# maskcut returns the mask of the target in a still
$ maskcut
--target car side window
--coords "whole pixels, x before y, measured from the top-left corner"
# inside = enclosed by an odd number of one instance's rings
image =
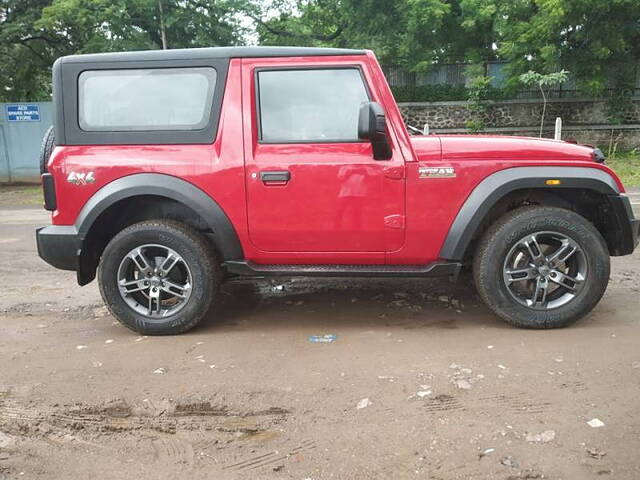
[[[212,99],[216,81],[216,70],[210,67],[198,67],[196,68],[161,68],[102,70],[88,70],[81,73],[78,80],[79,113],[78,118],[80,128],[85,131],[144,131],[179,130],[199,130],[207,125],[211,112]]]
[[[302,143],[325,142],[358,142],[357,128],[360,105],[369,99],[362,75],[358,68],[327,68],[323,69],[264,70],[258,71],[257,76],[259,126],[259,138],[262,143]]]

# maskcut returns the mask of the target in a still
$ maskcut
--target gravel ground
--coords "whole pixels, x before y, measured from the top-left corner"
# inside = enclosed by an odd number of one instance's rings
[[[614,259],[609,291],[594,312],[573,327],[554,331],[517,330],[494,318],[480,302],[466,278],[458,285],[430,281],[314,280],[227,284],[217,316],[191,333],[174,337],[142,337],[120,326],[103,308],[95,282],[80,289],[73,273],[54,270],[36,256],[33,227],[49,223],[47,213],[0,191],[0,275],[4,286],[0,304],[0,479],[26,478],[175,479],[186,474],[191,479],[410,479],[640,479],[640,418],[638,400],[640,392],[640,255]],[[333,343],[311,343],[309,336],[335,334]]]

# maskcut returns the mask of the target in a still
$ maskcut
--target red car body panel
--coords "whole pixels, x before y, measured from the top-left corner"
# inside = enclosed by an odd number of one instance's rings
[[[236,229],[246,260],[261,264],[424,264],[436,261],[448,231],[460,208],[474,188],[486,177],[500,170],[521,166],[551,165],[594,168],[606,171],[624,192],[622,184],[610,169],[593,161],[590,148],[563,142],[513,137],[481,136],[434,136],[410,137],[407,133],[399,110],[376,59],[370,51],[368,55],[231,59],[217,133],[214,144],[58,146],[50,158],[49,171],[53,174],[58,202],[52,218],[54,225],[72,225],[91,196],[101,188],[118,178],[139,173],[160,173],[181,178],[200,188],[218,203]],[[387,161],[374,161],[370,142],[333,143],[260,144],[257,133],[254,69],[271,67],[346,66],[361,68],[372,99],[384,107],[393,156]],[[454,167],[456,178],[419,178],[419,167]],[[266,185],[260,178],[260,172],[287,170],[292,174],[289,182]],[[72,185],[65,178],[73,171],[94,172],[95,183]]]

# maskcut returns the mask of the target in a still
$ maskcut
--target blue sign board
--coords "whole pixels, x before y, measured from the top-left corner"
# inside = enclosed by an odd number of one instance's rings
[[[38,105],[30,104],[11,104],[6,106],[6,111],[7,121],[12,122],[40,122],[40,111]]]

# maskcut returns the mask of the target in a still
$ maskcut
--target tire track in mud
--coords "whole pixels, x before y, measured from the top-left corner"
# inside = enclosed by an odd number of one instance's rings
[[[426,412],[434,414],[445,413],[450,413],[458,411],[496,409],[503,410],[507,410],[517,414],[543,414],[553,408],[553,402],[532,398],[530,394],[525,392],[513,392],[515,393],[503,394],[481,395],[476,397],[458,396],[443,393],[433,397],[429,397],[423,401],[423,407]]]
[[[273,407],[262,410],[250,411],[235,410],[225,405],[213,405],[208,401],[185,403],[172,403],[167,401],[154,403],[148,401],[130,404],[123,401],[116,401],[101,405],[88,405],[82,404],[60,407],[36,406],[24,406],[12,401],[0,397],[0,426],[10,430],[17,428],[22,431],[29,431],[43,424],[61,430],[84,431],[88,433],[113,433],[145,430],[172,434],[178,431],[214,430],[232,433],[239,431],[246,433],[254,433],[266,430],[271,424],[281,422],[291,411],[280,407]],[[229,420],[236,418],[245,419],[244,424],[252,424],[243,430],[229,426]]]
[[[295,447],[283,451],[279,450],[273,450],[263,454],[252,456],[241,461],[223,466],[223,470],[241,471],[252,470],[271,465],[275,463],[287,461],[292,457],[306,451],[311,450],[316,448],[316,444],[314,440],[307,439],[301,442]]]
[[[277,441],[278,447],[242,458],[242,449],[235,452],[230,442],[240,440],[250,441],[254,445],[278,440],[282,434],[273,427],[283,422],[291,412],[287,409],[280,407],[243,411],[235,410],[227,405],[213,404],[208,401],[185,403],[172,403],[167,401],[131,403],[120,401],[97,405],[80,404],[64,406],[21,405],[11,399],[0,397],[0,430],[14,432],[22,436],[47,441],[51,438],[73,437],[74,441],[89,443],[82,439],[92,439],[91,445],[110,445],[122,441],[146,444],[153,462],[192,469],[199,462],[209,462],[216,456],[223,462],[216,461],[217,468],[231,472],[246,472],[263,468],[276,467],[292,459],[303,460],[302,453],[316,448],[316,441],[308,439],[297,443],[290,441]],[[212,452],[232,448],[225,454]],[[96,439],[106,435],[102,441]]]

